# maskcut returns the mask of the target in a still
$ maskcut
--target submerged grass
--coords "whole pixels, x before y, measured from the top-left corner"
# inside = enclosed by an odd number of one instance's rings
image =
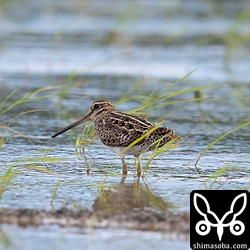
[[[13,180],[17,175],[18,177],[19,171],[19,170],[14,169],[14,168],[13,164],[9,166],[5,172],[5,173],[0,176],[0,200],[2,197],[2,195],[11,184],[16,184],[13,181]]]
[[[211,175],[205,177],[201,175],[202,183],[205,190],[209,190],[221,188],[220,189],[222,188],[221,184],[220,186],[216,186],[220,181],[221,178],[232,179],[232,176],[235,171],[248,171],[248,169],[246,168],[242,168],[242,169],[237,167],[237,169],[230,164],[226,164],[226,165],[213,172]],[[245,190],[250,190],[250,186],[249,185],[245,185],[238,188],[236,189]],[[222,182],[225,183],[227,182]]]
[[[20,89],[21,88],[18,88],[14,90],[10,93],[7,96],[0,104],[0,117],[5,114],[9,112],[13,108],[26,103],[37,101],[54,97],[59,94],[55,93],[49,94],[46,92],[54,89],[58,89],[58,86],[48,86],[36,90],[29,93],[18,99],[14,101],[11,101],[11,99],[15,99],[15,94],[17,94]],[[21,113],[12,118],[10,122],[7,123],[3,121],[0,121],[0,129],[3,130],[0,140],[0,151],[2,148],[3,144],[7,142],[10,138],[16,136],[26,138],[31,138],[31,137],[23,134],[11,128],[11,124],[17,119],[20,117],[29,113],[32,113],[46,111],[49,109],[35,109],[33,110],[29,110]],[[7,131],[11,132],[13,135],[6,140],[5,137]]]
[[[23,112],[14,117],[10,122],[6,125],[2,123],[0,123],[0,128],[4,129],[3,130],[2,137],[1,135],[0,142],[0,150],[1,150],[3,145],[8,142],[11,138],[16,137],[20,137],[28,139],[33,138],[38,138],[34,136],[31,136],[33,137],[25,135],[15,130],[10,127],[13,121],[20,117],[21,116],[30,113],[40,112],[47,111],[47,109],[37,109],[35,110],[31,110]],[[5,136],[7,131],[8,131],[13,134],[8,139],[6,139],[6,136]]]
[[[20,89],[20,88],[13,90],[0,104],[0,115],[2,115],[6,113],[10,110],[16,106],[26,103],[46,99],[53,97],[54,97],[59,94],[43,94],[44,92],[54,89],[58,89],[58,86],[46,86],[48,87],[44,87],[31,92],[27,94],[13,102],[9,103],[8,102]],[[41,93],[42,93],[42,95],[40,95]]]
[[[247,122],[229,131],[222,135],[207,146],[198,157],[195,163],[195,167],[197,172],[200,173],[200,171],[199,171],[197,166],[199,161],[200,161],[200,160],[208,150],[214,146],[214,145],[225,137],[234,132],[243,128],[247,126],[250,126],[250,122]]]
[[[66,160],[65,159],[57,157],[49,157],[45,155],[39,155],[41,156],[37,156],[25,158],[20,159],[15,161],[14,163],[16,167],[19,167],[32,170],[39,172],[50,174],[55,174],[54,172],[50,170],[47,166],[47,164],[51,164],[58,163],[64,160]]]
[[[61,159],[57,158],[49,158],[45,156],[40,156],[28,158],[24,159],[24,158],[11,163],[7,168],[0,176],[0,199],[3,193],[10,184],[17,184],[12,180],[20,174],[20,172],[17,168],[17,165],[22,165],[23,168],[30,169],[41,172],[53,174],[45,165],[46,163],[57,162]],[[21,88],[18,88],[9,93],[5,98],[0,104],[0,117],[4,115],[9,113],[12,109],[26,103],[33,102],[54,97],[58,95],[58,93],[49,93],[47,92],[58,88],[58,86],[48,86],[36,90],[29,93],[17,99],[15,98]],[[0,137],[0,150],[2,150],[4,144],[8,142],[11,138],[16,137],[20,137],[28,139],[35,138],[23,134],[11,128],[12,122],[24,115],[26,115],[30,113],[34,113],[43,111],[47,111],[49,109],[34,109],[32,110],[28,110],[17,115],[8,122],[0,121],[0,130],[2,130]],[[11,133],[11,135],[6,136],[7,131]],[[43,166],[39,165],[39,161],[43,163]]]
[[[250,122],[247,122],[225,133],[208,145],[197,158],[194,167],[195,165],[196,172],[201,176],[199,177],[204,178],[201,173],[201,172],[198,168],[198,164],[200,160],[206,153],[209,149],[210,149],[217,143],[227,136],[245,127],[250,126]],[[205,189],[213,189],[214,185],[215,185],[217,180],[224,175],[229,171],[232,171],[232,167],[231,169],[230,164],[225,165],[227,166],[222,167],[217,170],[212,174],[208,177],[205,177],[205,179],[203,182]],[[243,190],[250,190],[250,186],[246,186],[241,188]]]
[[[212,189],[218,179],[219,178],[228,171],[229,167],[229,165],[227,165],[217,170],[207,178],[206,179],[203,183],[205,188],[205,189],[210,190]],[[207,184],[211,183],[210,184],[210,185]]]
[[[208,89],[212,87],[211,85],[199,87],[193,87],[185,89],[180,90],[176,90],[177,85],[180,84],[191,75],[195,71],[192,71],[187,74],[173,83],[171,83],[161,79],[151,78],[155,81],[161,84],[164,88],[160,90],[154,90],[150,93],[146,93],[138,94],[133,92],[138,92],[138,90],[143,89],[142,85],[144,80],[139,81],[123,95],[117,103],[120,104],[129,101],[136,101],[141,104],[141,108],[135,110],[131,110],[131,111],[127,113],[134,113],[139,110],[142,115],[142,110],[147,116],[151,111],[160,109],[172,105],[183,104],[187,103],[198,102],[210,99],[211,98],[206,98],[202,97],[201,92]],[[184,95],[193,93],[194,98],[185,98]],[[158,118],[162,120],[171,114],[166,115],[166,116]],[[197,96],[197,92],[201,93]],[[181,96],[183,98],[176,99]]]
[[[156,143],[156,146],[152,152],[147,160],[147,161],[143,168],[143,173],[144,177],[146,175],[148,170],[150,169],[150,165],[154,158],[161,154],[162,154],[178,146],[180,137],[176,137],[176,138],[166,143],[161,147],[159,147],[160,145],[160,141],[163,139],[160,139],[154,143]]]

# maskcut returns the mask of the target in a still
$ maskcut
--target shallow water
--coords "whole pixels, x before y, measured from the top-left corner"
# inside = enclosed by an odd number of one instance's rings
[[[3,231],[9,236],[9,239],[12,244],[12,249],[16,250],[23,249],[32,249],[35,245],[38,250],[46,248],[47,249],[98,249],[137,249],[143,245],[145,250],[154,248],[157,249],[188,249],[189,245],[187,242],[182,242],[175,240],[167,240],[158,233],[146,232],[142,232],[134,230],[115,229],[103,230],[92,230],[73,228],[61,228],[57,226],[30,228],[21,229],[16,226],[3,225],[1,229]],[[8,249],[8,244],[6,244],[6,249]],[[34,238],[31,242],[30,238]]]
[[[220,5],[212,1],[201,2],[193,1],[164,1],[157,3],[153,1],[131,3],[126,1],[113,2],[48,1],[31,1],[22,1],[25,7],[20,8],[20,2],[14,2],[1,7],[5,10],[1,16],[0,55],[0,100],[4,99],[13,89],[20,88],[9,101],[12,102],[30,92],[42,87],[64,85],[66,95],[19,105],[0,117],[2,123],[7,125],[16,115],[31,109],[47,109],[42,111],[23,115],[11,122],[11,128],[32,138],[26,139],[18,137],[11,138],[12,133],[7,131],[5,135],[8,140],[0,152],[1,174],[5,173],[7,168],[11,165],[20,172],[4,192],[1,201],[1,208],[59,209],[60,207],[93,209],[94,204],[102,194],[100,190],[115,189],[121,184],[121,161],[101,144],[98,139],[89,145],[85,155],[75,153],[75,140],[83,128],[76,128],[53,140],[49,137],[63,127],[86,113],[92,101],[104,98],[116,103],[127,90],[141,80],[143,83],[141,88],[131,94],[149,95],[153,89],[160,90],[165,86],[159,79],[173,82],[193,70],[196,70],[174,89],[181,90],[197,86],[212,86],[202,94],[212,99],[185,104],[177,104],[149,112],[149,119],[154,122],[165,114],[170,114],[164,125],[174,129],[183,139],[178,147],[157,157],[152,163],[145,178],[140,181],[140,187],[153,197],[155,202],[144,203],[146,208],[159,209],[159,201],[163,201],[179,210],[189,211],[189,194],[193,189],[208,188],[213,182],[213,189],[239,189],[249,187],[250,179],[250,138],[248,126],[226,137],[211,148],[201,159],[198,165],[201,175],[196,172],[194,165],[197,158],[204,149],[218,137],[245,122],[249,121],[250,68],[249,51],[249,43],[240,42],[242,37],[249,35],[249,20],[238,21],[243,10],[250,10],[249,1],[225,1]],[[158,233],[128,231],[121,229],[117,232],[110,229],[98,231],[94,230],[94,237],[101,237],[104,241],[93,241],[94,248],[114,248],[128,238],[126,248],[157,241],[160,248],[188,249],[188,244],[181,241],[169,241]],[[85,247],[89,238],[85,231],[73,234],[60,228],[37,228],[36,238],[32,242],[33,228],[21,229],[15,226],[2,225],[2,229],[10,238],[12,249],[21,249],[18,242],[10,236],[14,231],[24,243],[26,237],[30,239],[30,246],[37,241],[41,242],[41,248],[51,247],[50,242],[43,242],[43,236],[50,235],[52,239],[59,238],[58,244],[70,244],[75,241],[74,250],[79,239]],[[129,175],[124,183],[129,187],[138,182],[134,176],[134,159],[128,156]],[[238,43],[231,47],[223,40],[237,26]],[[117,106],[119,110],[128,111],[141,106],[138,101],[128,101]],[[213,173],[226,166],[229,168],[214,182],[208,179]],[[179,97],[189,99],[194,97],[193,92]],[[60,92],[62,87],[47,92],[54,94]],[[147,153],[142,159],[143,164],[150,157]],[[114,241],[109,240],[117,234]],[[52,157],[61,159],[52,161]]]

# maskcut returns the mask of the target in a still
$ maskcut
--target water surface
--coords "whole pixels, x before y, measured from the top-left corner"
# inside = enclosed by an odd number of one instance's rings
[[[0,117],[1,124],[8,125],[11,121],[10,127],[29,138],[12,137],[12,132],[1,130],[8,142],[4,144],[0,154],[1,174],[5,173],[8,167],[12,165],[19,173],[4,192],[1,201],[1,208],[18,209],[23,208],[51,210],[66,207],[70,209],[93,209],[95,203],[101,196],[101,190],[117,190],[121,181],[121,160],[106,149],[98,139],[89,145],[84,154],[76,154],[75,140],[82,131],[82,127],[76,128],[55,139],[50,138],[56,131],[85,114],[93,100],[107,99],[115,103],[132,87],[141,80],[142,86],[129,95],[148,95],[154,90],[159,91],[165,87],[161,80],[173,82],[195,69],[189,77],[177,85],[174,90],[181,90],[193,87],[210,86],[208,90],[202,92],[202,96],[211,99],[205,101],[171,105],[148,112],[149,121],[157,123],[162,116],[170,113],[164,125],[174,129],[183,139],[178,147],[159,156],[152,162],[145,178],[138,185],[156,200],[169,204],[179,211],[189,211],[189,194],[193,189],[209,188],[212,183],[212,189],[240,189],[249,187],[250,177],[250,166],[249,127],[244,128],[226,137],[211,148],[200,160],[198,166],[202,174],[198,174],[194,166],[196,159],[205,148],[221,135],[248,121],[250,116],[249,108],[250,80],[248,71],[250,67],[249,52],[249,43],[242,38],[249,36],[249,20],[243,17],[250,8],[249,1],[223,1],[219,4],[212,1],[201,2],[191,1],[130,2],[126,1],[83,2],[77,1],[25,1],[9,3],[2,6],[0,46],[0,101],[15,89],[20,88],[6,104],[10,103],[32,91],[47,86],[62,86],[47,92],[54,95],[65,90],[65,95],[57,96],[16,106]],[[179,240],[173,241],[158,233],[144,232],[122,229],[95,230],[89,234],[87,229],[62,229],[57,227],[21,228],[14,226],[3,225],[2,230],[10,240],[12,249],[21,249],[21,241],[28,248],[39,242],[40,249],[65,246],[76,249],[79,245],[97,249],[115,248],[123,242],[125,249],[129,247],[158,245],[160,249],[172,248],[179,249],[188,249],[188,244]],[[128,156],[129,174],[125,182],[126,187],[134,187],[137,180],[134,176],[134,158]],[[143,104],[132,99],[117,106],[118,110],[129,111],[139,107]],[[224,167],[229,168],[216,179],[207,180],[211,175]],[[143,209],[162,209],[152,201],[144,204]],[[25,114],[12,121],[14,117],[23,112],[35,109],[47,109],[42,111]],[[182,100],[194,98],[194,92],[178,97]],[[141,159],[144,164],[149,157],[148,153]],[[51,158],[60,158],[52,163]],[[44,237],[52,239],[44,241]]]

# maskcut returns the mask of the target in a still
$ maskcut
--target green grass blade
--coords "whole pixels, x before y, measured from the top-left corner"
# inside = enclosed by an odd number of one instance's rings
[[[17,91],[21,88],[18,88],[14,90],[0,103],[0,113],[1,115],[2,113],[1,109],[2,111],[3,109],[5,104]]]
[[[54,208],[53,203],[57,193],[59,186],[61,182],[62,181],[57,181],[54,189],[52,193],[50,202],[52,207],[53,208]]]
[[[9,105],[6,107],[4,107],[5,103],[16,93],[16,91],[12,91],[1,104],[0,107],[1,107],[0,111],[0,115],[4,114],[16,106],[24,103],[41,100],[44,99],[56,96],[57,94],[51,94],[38,96],[35,96],[39,94],[46,91],[53,89],[58,88],[58,86],[48,86],[41,88],[27,94],[22,97]]]
[[[121,153],[122,154],[135,145],[146,137],[152,133],[164,123],[164,121],[161,122],[155,126],[147,132],[137,139],[127,146]]]
[[[221,168],[216,171],[210,176],[208,178],[205,182],[205,184],[210,180],[212,180],[212,182],[209,187],[208,190],[211,190],[216,182],[217,179],[228,170],[229,166],[230,165],[227,165]]]
[[[199,156],[196,161],[195,164],[196,171],[199,173],[199,171],[197,167],[197,165],[199,161],[201,158],[202,157],[203,157],[205,153],[219,141],[228,135],[238,130],[250,125],[250,122],[247,122],[229,131],[222,135],[206,147]]]
[[[13,183],[12,179],[13,180],[17,175],[18,177],[19,171],[17,170],[13,170],[13,165],[10,165],[7,169],[4,174],[0,176],[0,200],[2,197],[2,195],[6,189],[7,186],[11,183]]]
[[[164,94],[161,95],[159,99],[162,100],[163,100],[175,97],[181,95],[194,92],[199,91],[205,90],[210,88],[213,86],[208,85],[210,86],[206,86],[200,87],[192,88],[176,91]]]

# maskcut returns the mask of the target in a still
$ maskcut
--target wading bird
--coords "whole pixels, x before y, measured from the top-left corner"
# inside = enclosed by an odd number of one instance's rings
[[[81,118],[61,130],[51,137],[54,138],[68,130],[85,122],[90,120],[94,122],[95,129],[103,144],[113,151],[118,154],[121,159],[123,167],[123,176],[126,177],[128,169],[125,160],[125,155],[134,155],[138,160],[137,172],[139,177],[141,174],[140,160],[139,156],[147,151],[153,150],[157,147],[161,147],[168,142],[176,138],[177,138],[173,130],[166,127],[158,127],[152,123],[142,118],[117,111],[111,103],[105,100],[98,101],[95,101],[90,107],[88,113]],[[143,138],[130,148],[129,145],[139,138]],[[151,129],[152,133],[148,133]],[[147,136],[143,137],[147,132]]]

